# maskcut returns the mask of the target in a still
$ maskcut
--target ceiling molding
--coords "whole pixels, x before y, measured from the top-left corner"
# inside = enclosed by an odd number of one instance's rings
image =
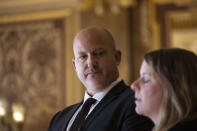
[[[154,1],[158,4],[166,4],[173,3],[177,5],[177,6],[180,5],[191,4],[192,2],[192,0],[152,0]]]
[[[21,13],[25,13],[32,12],[48,10],[69,9],[67,8],[73,9],[77,7],[77,0],[7,0],[5,0],[0,1],[0,14],[1,16]]]

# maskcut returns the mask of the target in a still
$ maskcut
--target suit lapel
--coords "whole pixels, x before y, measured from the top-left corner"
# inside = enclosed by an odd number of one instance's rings
[[[63,128],[59,130],[64,131],[66,131],[68,124],[74,114],[83,102],[83,99],[78,105],[77,103],[74,107],[73,105],[73,109],[69,111],[67,117],[66,115],[62,121],[63,124],[61,124],[65,126],[61,127]]]
[[[102,109],[106,106],[110,104],[109,103],[119,96],[120,93],[127,87],[122,80],[121,82],[120,82],[113,88],[108,92],[110,93],[107,93],[107,94],[94,109],[88,117],[87,117],[85,126],[88,127],[90,123],[94,120],[93,119],[97,118],[95,117],[100,114],[101,111],[102,113]]]

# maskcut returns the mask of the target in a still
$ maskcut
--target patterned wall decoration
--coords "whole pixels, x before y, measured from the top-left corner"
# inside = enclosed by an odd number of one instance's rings
[[[179,11],[173,12],[169,12],[167,16],[168,38],[169,43],[168,46],[171,47],[175,47],[187,49],[192,51],[196,53],[197,55],[197,10],[193,10],[189,9],[191,10]]]
[[[65,59],[64,57],[65,29],[65,19],[58,18],[56,19],[52,19],[40,20],[2,24],[0,24],[0,97],[6,100],[7,104],[7,109],[8,113],[12,113],[12,104],[18,104],[23,105],[24,109],[24,131],[44,131],[47,127],[51,118],[54,114],[56,112],[63,107],[65,103],[64,99],[65,85],[65,67],[64,63]]]

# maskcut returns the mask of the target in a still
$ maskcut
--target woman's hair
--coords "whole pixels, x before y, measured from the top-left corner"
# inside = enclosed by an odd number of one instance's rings
[[[177,123],[183,121],[191,120],[195,118],[197,118],[197,56],[193,53],[184,49],[174,48],[170,48],[172,49],[161,49],[157,50],[147,53],[144,57],[144,59],[153,70],[160,81],[162,82],[163,86],[163,94],[162,105],[160,109],[159,120],[159,122],[155,125],[154,130],[159,131],[165,131]]]

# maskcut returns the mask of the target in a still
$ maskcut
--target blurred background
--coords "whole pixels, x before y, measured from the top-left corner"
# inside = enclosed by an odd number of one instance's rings
[[[155,49],[162,48],[178,47],[188,49],[197,53],[197,0],[32,0],[0,0],[0,131],[42,131],[46,130],[53,115],[58,111],[65,107],[80,101],[83,97],[85,89],[77,78],[72,65],[73,52],[72,51],[72,43],[74,35],[81,29],[90,26],[100,26],[106,28],[111,32],[115,39],[117,48],[122,51],[122,61],[119,67],[121,76],[128,85],[137,78],[143,55],[147,52]]]

